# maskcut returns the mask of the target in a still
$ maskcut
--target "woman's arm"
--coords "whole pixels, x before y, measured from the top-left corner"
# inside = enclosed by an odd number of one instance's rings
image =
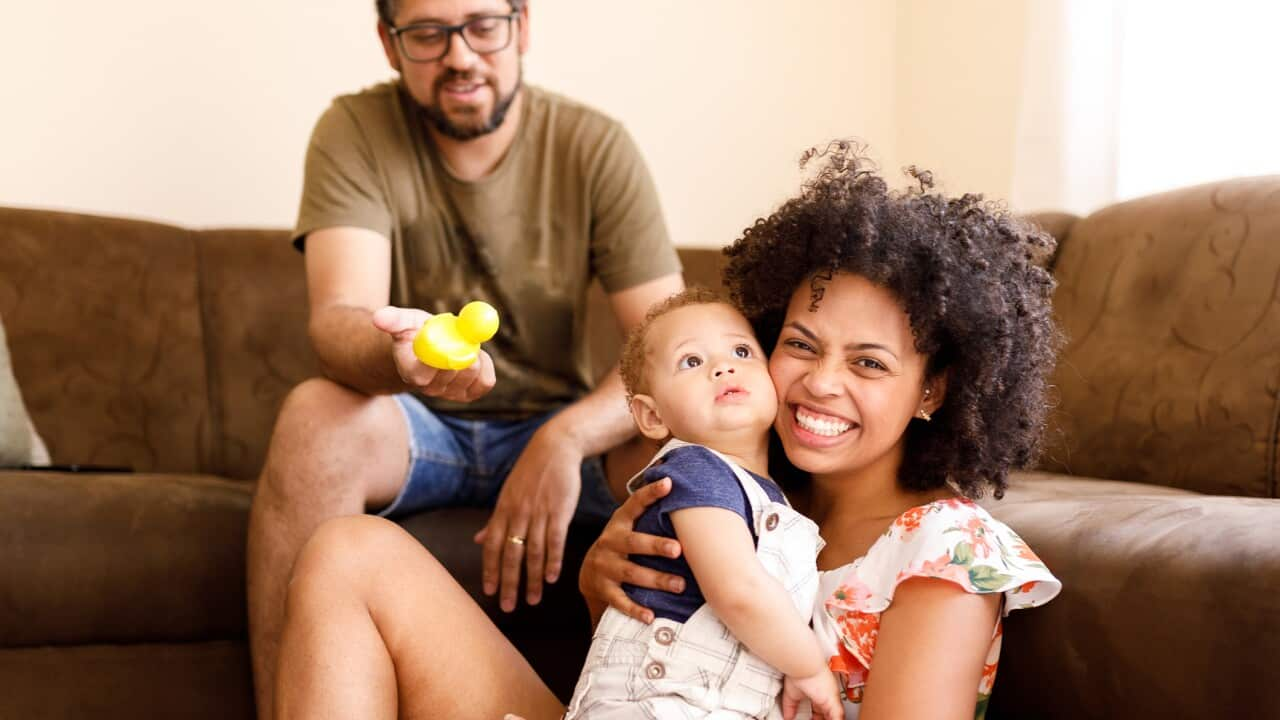
[[[669,538],[634,532],[634,523],[647,507],[669,493],[672,481],[665,478],[641,488],[631,495],[613,515],[605,528],[586,554],[579,575],[579,588],[587,603],[594,627],[607,606],[611,606],[631,617],[646,623],[652,622],[654,616],[651,610],[632,601],[622,589],[622,582],[641,587],[679,593],[684,591],[684,579],[678,576],[660,572],[629,561],[629,554],[680,557],[681,544]]]
[[[970,594],[949,581],[915,577],[897,586],[892,603],[881,616],[873,664],[864,692],[860,720],[911,720],[916,718],[972,720],[981,676],[993,636],[1001,594]]]

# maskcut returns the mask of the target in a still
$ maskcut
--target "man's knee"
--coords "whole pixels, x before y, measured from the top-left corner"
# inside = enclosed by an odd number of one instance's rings
[[[359,414],[362,407],[373,402],[375,398],[352,390],[325,378],[316,377],[305,380],[290,391],[284,400],[276,423],[275,436],[301,432],[307,436],[326,432],[330,427],[350,420]]]
[[[403,482],[407,459],[407,433],[393,399],[388,396],[367,396],[323,378],[311,378],[296,386],[284,400],[273,434],[266,465],[258,489],[288,497],[332,490],[362,490],[365,496],[386,494]],[[341,486],[336,488],[325,488],[326,483]]]

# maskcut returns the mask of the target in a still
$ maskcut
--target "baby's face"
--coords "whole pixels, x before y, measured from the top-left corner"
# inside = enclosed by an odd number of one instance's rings
[[[738,437],[764,437],[777,411],[777,400],[765,357],[747,320],[732,306],[717,303],[691,305],[679,308],[655,320],[647,333],[644,371],[650,397],[662,422],[674,437],[715,448],[726,435]]]

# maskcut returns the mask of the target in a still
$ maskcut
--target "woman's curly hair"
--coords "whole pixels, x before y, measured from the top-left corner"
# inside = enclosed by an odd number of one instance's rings
[[[728,249],[724,280],[732,299],[753,323],[763,347],[774,348],[793,292],[816,276],[840,271],[860,275],[892,292],[908,314],[917,350],[928,357],[927,376],[949,372],[946,397],[930,422],[909,422],[899,483],[905,490],[924,491],[952,482],[966,497],[979,498],[988,485],[1001,498],[1010,468],[1030,466],[1038,456],[1045,421],[1047,380],[1061,340],[1051,315],[1052,276],[1041,265],[1052,256],[1056,244],[1050,236],[973,193],[950,199],[932,191],[932,174],[909,167],[917,187],[892,192],[853,143],[838,140],[822,151],[809,150],[800,165],[819,157],[824,163],[798,196],[755,223]],[[785,462],[776,438],[772,450],[775,478],[794,481],[804,476]]]

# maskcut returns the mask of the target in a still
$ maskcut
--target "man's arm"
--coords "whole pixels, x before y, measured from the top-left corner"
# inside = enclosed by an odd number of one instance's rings
[[[625,442],[636,433],[626,402],[622,382],[616,366],[593,391],[562,411],[536,431],[507,478],[490,521],[476,536],[476,541],[483,544],[483,581],[485,593],[490,595],[501,589],[500,606],[506,611],[514,610],[522,563],[527,570],[526,600],[533,605],[540,600],[543,582],[556,582],[562,565],[566,533],[581,491],[581,463],[585,457],[601,454]],[[651,305],[684,288],[682,276],[673,273],[609,295],[610,305],[624,335],[640,324]],[[513,536],[527,538],[523,545],[507,541]]]
[[[462,371],[439,371],[419,363],[412,352],[412,338],[430,314],[418,309],[385,307],[390,295],[390,241],[375,231],[352,227],[334,227],[314,231],[308,235],[305,255],[310,310],[309,335],[324,374],[334,381],[371,395],[417,390],[427,395],[465,401],[480,397],[495,385],[491,358],[484,351],[472,367]]]
[[[593,391],[568,407],[549,422],[562,437],[581,449],[585,457],[605,453],[634,436],[637,432],[626,401],[625,391],[619,372],[619,367],[616,363]],[[650,307],[685,288],[680,274],[671,274],[608,296],[611,308],[624,338],[642,322]]]

